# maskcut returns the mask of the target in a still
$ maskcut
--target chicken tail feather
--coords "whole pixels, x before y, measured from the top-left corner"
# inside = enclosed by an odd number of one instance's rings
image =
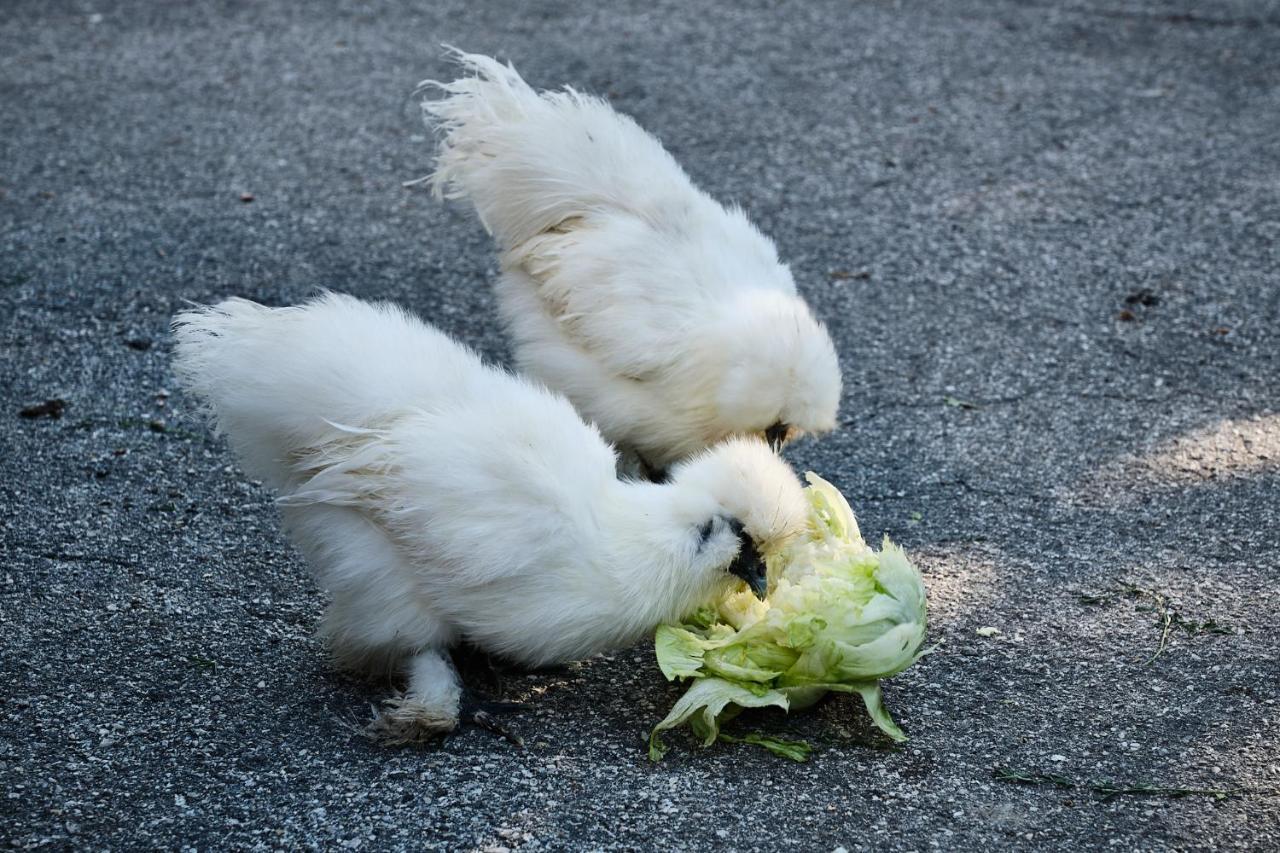
[[[469,200],[486,228],[506,250],[571,218],[586,216],[595,211],[627,212],[650,219],[659,205],[674,198],[684,200],[693,187],[686,174],[655,138],[601,99],[568,88],[538,93],[510,66],[486,56],[449,49],[465,74],[450,82],[425,81],[417,91],[439,93],[440,97],[423,100],[424,119],[439,135],[436,168],[429,180],[437,196]]]

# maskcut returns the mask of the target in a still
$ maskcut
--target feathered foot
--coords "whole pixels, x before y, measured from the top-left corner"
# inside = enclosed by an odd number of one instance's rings
[[[461,725],[472,725],[497,735],[515,746],[524,747],[524,740],[516,728],[499,720],[498,716],[523,710],[523,704],[483,700],[468,691],[464,691],[457,713],[451,714],[437,707],[430,706],[401,694],[384,700],[383,707],[361,732],[382,746],[393,747],[425,743],[449,735]]]
[[[382,709],[363,729],[362,734],[381,745],[391,747],[422,743],[442,737],[455,730],[459,722],[459,715],[449,713],[438,707],[432,707],[401,694],[384,700]]]

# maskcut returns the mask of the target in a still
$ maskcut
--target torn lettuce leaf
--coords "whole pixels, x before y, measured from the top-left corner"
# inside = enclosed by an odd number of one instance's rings
[[[718,739],[733,743],[747,743],[760,746],[775,754],[799,762],[807,761],[812,752],[812,747],[805,741],[789,740],[755,732],[739,737],[721,731]]]
[[[788,709],[788,699],[782,692],[769,690],[759,693],[720,678],[699,678],[673,707],[669,715],[652,730],[649,742],[649,757],[655,761],[660,760],[667,750],[661,739],[660,732],[689,722],[702,738],[705,746],[710,746],[718,737],[720,723],[725,714],[726,707],[732,704],[738,708],[776,706]]]
[[[875,725],[897,742],[907,738],[884,707],[879,680],[899,673],[920,658],[926,631],[926,597],[921,575],[899,548],[886,539],[878,553],[863,541],[853,512],[839,491],[812,472],[807,474],[810,515],[806,532],[775,554],[767,555],[771,593],[764,603],[744,590],[731,593],[714,608],[702,608],[681,625],[660,625],[655,635],[655,650],[661,672],[670,680],[693,679],[692,685],[650,735],[650,757],[656,761],[666,752],[660,733],[687,723],[708,747],[718,739],[757,744],[798,761],[808,757],[808,746],[765,736],[734,737],[720,733],[720,725],[746,707],[776,706],[786,710],[808,707],[828,692],[858,693]]]

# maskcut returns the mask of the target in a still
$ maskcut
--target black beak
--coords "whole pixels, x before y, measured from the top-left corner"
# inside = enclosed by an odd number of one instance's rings
[[[764,435],[766,441],[775,452],[780,451],[786,442],[790,427],[788,424],[779,422],[771,426],[765,430]]]
[[[741,523],[734,519],[729,522],[731,529],[739,536],[740,550],[728,569],[730,573],[746,582],[753,593],[759,599],[764,600],[768,592],[767,568],[750,535],[746,534]]]

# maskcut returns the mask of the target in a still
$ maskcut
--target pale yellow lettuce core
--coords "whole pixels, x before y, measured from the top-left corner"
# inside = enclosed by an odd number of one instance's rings
[[[837,489],[810,471],[806,476],[810,514],[806,531],[778,553],[767,555],[770,595],[762,602],[745,590],[733,592],[715,606],[700,609],[680,625],[662,625],[655,634],[655,650],[659,666],[668,679],[689,678],[695,682],[651,733],[649,755],[655,762],[666,752],[659,733],[687,722],[708,746],[717,739],[740,740],[719,734],[720,725],[746,707],[777,706],[787,710],[809,706],[830,691],[859,693],[876,726],[897,741],[907,738],[884,708],[878,680],[899,673],[920,658],[926,631],[926,597],[921,575],[899,548],[886,539],[878,553],[864,543],[851,508]],[[809,751],[804,744],[751,734],[745,740],[801,761]]]

